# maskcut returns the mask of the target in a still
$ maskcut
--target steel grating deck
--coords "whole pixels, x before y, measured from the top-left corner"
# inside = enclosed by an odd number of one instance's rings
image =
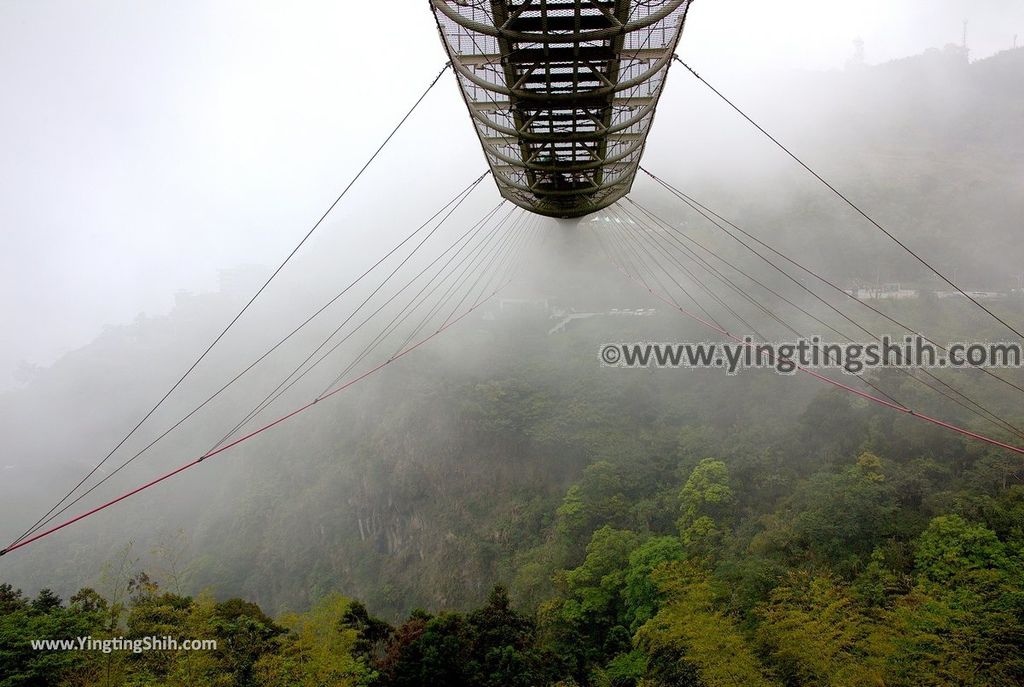
[[[681,34],[690,0],[430,0],[440,32],[501,196],[535,213],[560,218],[580,217],[608,206],[629,193],[674,53]]]

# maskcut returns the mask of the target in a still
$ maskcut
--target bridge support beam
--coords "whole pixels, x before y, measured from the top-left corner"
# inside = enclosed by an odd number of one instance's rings
[[[581,217],[610,205],[630,192],[665,79],[684,25],[689,0],[429,0],[471,117],[501,194],[512,202],[539,214],[559,218]]]

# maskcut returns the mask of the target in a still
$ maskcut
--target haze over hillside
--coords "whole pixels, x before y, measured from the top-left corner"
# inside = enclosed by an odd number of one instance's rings
[[[181,388],[95,476],[105,478],[321,306],[330,309],[203,409],[57,520],[87,510],[319,397],[312,408],[170,480],[0,559],[0,625],[12,637],[36,627],[100,633],[203,632],[232,640],[210,659],[78,658],[59,668],[81,684],[101,684],[103,672],[149,684],[185,684],[185,676],[231,675],[229,684],[330,684],[391,686],[427,684],[662,687],[669,685],[1012,685],[1024,682],[1024,471],[1019,456],[796,374],[602,367],[596,354],[606,342],[719,340],[718,336],[621,274],[608,259],[656,261],[615,241],[650,228],[613,212],[570,223],[523,218],[507,267],[517,276],[499,292],[466,290],[471,297],[389,330],[401,302],[369,280],[328,300],[465,186],[480,171],[429,175],[407,204],[379,196],[333,218],[329,238],[299,255]],[[727,78],[731,97],[903,240],[968,289],[991,292],[986,304],[1010,322],[1024,323],[1024,47],[973,60],[955,44],[881,64],[788,73],[773,82]],[[643,165],[727,218],[845,287],[899,283],[915,296],[872,304],[891,318],[823,289],[805,274],[784,278],[642,174],[631,197],[676,230],[750,270],[734,280],[766,287],[752,303],[726,295],[731,314],[779,341],[791,336],[775,312],[802,331],[821,331],[821,323],[903,336],[896,319],[941,340],[1005,340],[1008,332],[963,298],[939,298],[943,283],[818,184],[677,66]],[[167,311],[111,326],[51,365],[22,365],[18,384],[0,392],[0,539],[13,540],[101,459],[236,314],[275,266],[239,265],[222,269],[218,288],[176,292]],[[1022,443],[1021,369],[1006,369],[1004,385],[972,370],[940,374],[979,403],[957,402],[890,369],[863,378],[909,407],[1009,443]],[[247,422],[246,414],[364,300],[381,311],[331,358]],[[381,269],[416,273],[498,202],[487,178],[405,265],[399,252]],[[33,655],[11,651],[11,665],[35,665]],[[347,380],[358,381],[334,397],[321,396]],[[394,183],[408,183],[399,164]]]
[[[59,570],[60,579],[34,582],[68,592],[94,579],[111,547],[133,539],[141,552],[179,528],[188,532],[198,584],[253,596],[264,603],[302,605],[322,587],[350,589],[371,600],[384,593],[390,611],[404,613],[414,606],[478,603],[491,582],[509,572],[517,547],[485,556],[457,548],[469,579],[428,582],[430,574],[449,575],[445,537],[460,540],[478,526],[481,540],[501,512],[491,512],[474,526],[463,520],[470,502],[514,501],[515,482],[550,506],[594,457],[585,451],[567,463],[541,450],[515,468],[499,454],[518,449],[466,434],[465,405],[506,374],[516,378],[572,352],[583,378],[596,344],[624,335],[621,322],[601,318],[567,334],[575,345],[544,335],[552,323],[545,311],[524,324],[474,318],[442,339],[330,408],[238,450],[160,492],[76,528],[6,564],[10,578],[31,589],[39,566]],[[939,264],[958,266],[960,280],[972,287],[1009,291],[1019,285],[1021,196],[1019,190],[1024,131],[1011,123],[1024,106],[1024,93],[1011,86],[1024,68],[1024,49],[968,64],[959,50],[948,48],[878,66],[804,76],[787,83],[781,106],[754,100],[787,140],[800,140],[801,153],[839,171],[838,182]],[[252,267],[225,272],[220,293],[180,294],[170,314],[108,329],[101,337],[2,397],[7,453],[3,474],[12,494],[4,505],[5,536],[11,539],[28,515],[104,453],[112,437],[130,424],[261,282],[265,269]],[[646,166],[678,183],[733,220],[809,260],[843,284],[881,280],[935,286],[937,281],[792,169],[770,149],[723,138],[737,133],[731,123],[702,143],[720,157],[707,167],[700,156],[673,160],[670,144],[653,148]],[[593,311],[663,306],[608,269],[584,223],[552,243],[540,267],[510,286],[506,297],[546,297],[562,308]],[[207,375],[156,418],[167,424],[214,388],[224,376],[302,319],[327,292],[318,278],[278,285],[205,366]],[[282,355],[252,381],[199,416],[195,424],[115,483],[127,487],[200,451],[261,386],[287,371],[292,359]],[[738,258],[738,250],[645,178],[635,195]],[[769,384],[802,408],[802,383],[709,377],[707,393],[724,400],[745,394],[742,384]],[[381,460],[410,461],[427,475],[464,475],[460,488],[393,473]],[[308,558],[250,538],[295,542],[298,536],[310,536]],[[671,140],[679,126],[674,110],[661,115],[659,138]],[[322,255],[311,255],[296,273],[326,275]],[[312,488],[335,503],[328,515],[310,507]],[[221,543],[223,527],[230,527],[238,549],[234,563]],[[799,137],[796,116],[815,122],[816,138]],[[419,403],[407,397],[409,375],[424,385]],[[650,338],[646,320],[627,323],[626,332]],[[580,379],[551,388],[551,394],[571,396]],[[658,327],[684,327],[661,307]],[[274,582],[311,576],[318,581],[281,588]],[[392,491],[409,478],[421,496]],[[736,157],[735,176],[722,176],[731,155]],[[254,488],[262,517],[251,523]],[[70,550],[79,564],[55,566]],[[428,400],[435,394],[455,394],[444,404]],[[37,431],[40,416],[53,419],[45,432]],[[302,560],[300,571],[275,567]],[[385,593],[380,587],[381,576],[393,576]],[[288,456],[286,473],[278,474],[281,456]],[[320,473],[324,461],[331,465],[331,479]],[[294,508],[297,521],[277,516]],[[320,558],[317,531],[327,549]],[[322,324],[309,341],[329,330]]]

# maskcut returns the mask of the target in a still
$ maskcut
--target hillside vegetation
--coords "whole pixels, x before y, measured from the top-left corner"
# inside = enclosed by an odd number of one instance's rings
[[[598,312],[659,306],[645,317],[595,316],[549,336],[553,321],[540,309],[513,313],[494,307],[315,410],[136,499],[5,557],[0,566],[0,687],[60,685],[490,687],[1006,686],[1024,684],[1024,463],[1020,456],[965,438],[808,379],[765,371],[631,370],[600,367],[598,346],[613,341],[703,341],[709,335],[610,270],[582,229],[557,245],[566,266],[510,295],[549,295],[564,307]],[[966,278],[1004,288],[1019,260],[1019,174],[1021,95],[1024,50],[969,65],[934,56],[830,77],[894,100],[931,92],[920,76],[938,68],[958,90],[922,121],[909,109],[887,131],[861,131],[868,143],[849,180],[856,196],[879,208],[907,239],[979,267]],[[224,293],[184,297],[172,313],[113,329],[0,399],[9,451],[33,460],[2,473],[15,497],[0,506],[0,522],[8,540],[84,466],[165,387],[158,370],[177,369],[239,303]],[[753,199],[736,200],[733,217],[766,236],[793,241],[838,280],[859,280],[867,262],[894,275],[912,268],[855,237],[839,252],[827,237],[843,230],[831,204],[781,200],[756,217]],[[1005,333],[963,301],[920,299],[883,304],[895,317],[921,325],[937,341],[1005,339]],[[115,486],[128,487],[209,447],[260,387],[256,381],[175,436]],[[217,639],[215,651],[33,651],[28,640],[83,637]],[[902,377],[885,371],[869,378],[914,407],[1010,442],[1021,440]],[[942,374],[1020,428],[1024,419],[1017,391],[968,372]],[[954,182],[922,177],[920,147],[938,139],[963,143],[931,152],[954,157],[960,170]],[[993,305],[1011,322],[1024,323],[1024,299],[1017,293]],[[983,159],[1006,134],[997,188]],[[45,433],[22,431],[44,412],[68,418]],[[877,330],[901,334],[873,315],[851,310]],[[661,197],[658,212],[682,219],[680,207]],[[1005,246],[987,275],[983,256]],[[1019,369],[999,372],[1024,386]],[[274,366],[262,382],[288,371]],[[252,326],[252,349],[264,323]],[[912,80],[911,96],[894,93]]]

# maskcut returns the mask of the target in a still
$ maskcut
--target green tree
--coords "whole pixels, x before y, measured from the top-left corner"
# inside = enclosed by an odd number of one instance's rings
[[[271,619],[256,604],[236,598],[214,604],[207,622],[208,631],[218,639],[217,653],[225,669],[238,685],[252,685],[254,678],[255,665],[261,658],[277,651],[279,644],[277,639],[287,631]]]
[[[476,668],[472,684],[484,687],[530,687],[544,681],[544,660],[536,645],[536,624],[532,619],[512,609],[508,593],[505,587],[498,585],[493,588],[485,606],[469,614],[467,620],[471,629],[473,662]]]
[[[318,687],[322,685],[345,687],[363,684],[373,676],[364,662],[353,655],[359,635],[356,630],[345,627],[343,620],[350,607],[350,600],[338,594],[329,594],[323,598],[306,613],[287,613],[281,617],[280,624],[288,630],[288,635],[283,638],[278,652],[263,655],[253,667],[256,684],[271,687]]]
[[[786,583],[772,592],[770,601],[758,609],[757,639],[763,651],[777,668],[779,677],[787,684],[827,687],[858,687],[884,684],[884,657],[877,652],[878,637],[872,636],[880,630],[875,621],[860,608],[850,593],[834,577],[797,571],[791,574]]]
[[[931,684],[986,685],[1010,686],[1024,683],[1024,658],[1020,649],[1024,641],[1024,577],[1019,553],[1009,551],[991,530],[954,515],[935,517],[917,541],[917,586],[898,601],[884,617],[892,632],[892,648],[889,663],[889,681],[895,685]]]
[[[62,605],[61,599],[49,590],[42,590],[31,602],[7,584],[0,586],[0,687],[45,687],[72,684],[86,680],[97,668],[97,656],[88,652],[33,650],[30,643],[34,639],[75,640],[79,637],[101,634],[104,619],[102,613],[73,606],[69,608]]]
[[[680,674],[678,667],[659,665],[663,661],[680,661],[686,664],[684,674],[691,673],[702,687],[767,687],[774,684],[734,619],[720,611],[707,572],[689,563],[680,561],[667,564],[655,571],[653,577],[660,590],[665,594],[665,600],[657,614],[636,632],[637,644],[652,657],[652,670],[664,674]]]
[[[651,578],[651,574],[660,564],[681,559],[685,556],[683,548],[677,537],[656,537],[645,542],[630,553],[622,593],[624,605],[624,620],[633,632],[653,616],[657,610],[662,594]]]
[[[430,618],[414,617],[394,633],[387,660],[382,664],[383,684],[389,687],[417,687],[421,685],[451,685],[457,687],[530,687],[547,682],[548,664],[537,645],[537,630],[533,620],[513,609],[506,589],[500,585],[493,588],[484,606],[468,614],[446,613]]]
[[[605,627],[616,622],[623,616],[621,594],[625,582],[630,553],[640,544],[641,536],[633,532],[605,526],[594,532],[586,548],[586,557],[581,565],[562,574],[563,585],[566,597],[563,613],[569,618],[591,624],[595,627]]]
[[[934,518],[919,538],[915,557],[917,569],[926,582],[942,585],[968,579],[986,571],[1009,573],[1010,561],[1003,543],[999,540],[994,532],[981,525],[969,523],[958,515],[947,515]]]
[[[801,483],[773,514],[762,519],[762,531],[750,542],[754,554],[780,558],[791,566],[808,561],[827,566],[845,576],[852,577],[860,570],[875,549],[897,532],[896,515],[898,508],[893,490],[884,476],[880,463],[873,455],[837,473],[820,472]]]
[[[680,492],[681,515],[677,523],[683,543],[687,550],[696,555],[707,555],[719,544],[729,523],[731,510],[735,497],[729,483],[729,473],[726,464],[720,460],[707,458],[700,461],[690,474]]]

